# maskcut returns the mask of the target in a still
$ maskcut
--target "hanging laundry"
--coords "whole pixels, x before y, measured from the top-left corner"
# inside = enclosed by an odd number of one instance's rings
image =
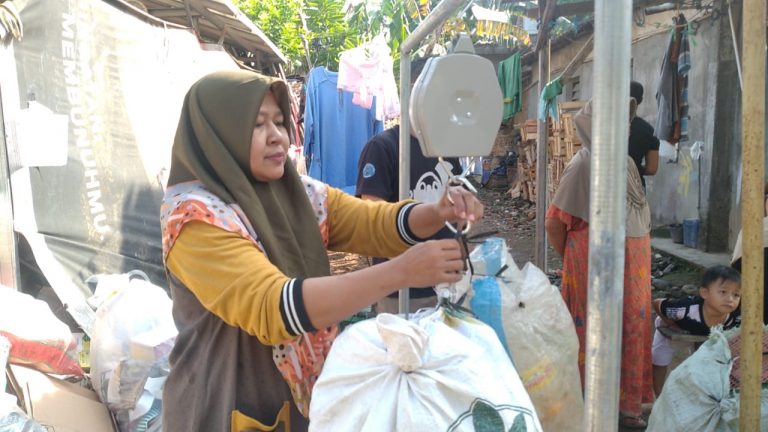
[[[691,56],[689,38],[687,28],[687,22],[684,16],[681,14],[677,23],[678,26],[686,26],[681,29],[680,47],[677,67],[680,96],[679,100],[680,116],[679,125],[676,129],[679,141],[683,142],[688,141],[689,105],[688,102],[688,84],[689,72],[691,68]]]
[[[339,62],[338,89],[349,91],[354,95],[352,102],[364,108],[370,109],[376,97],[376,119],[383,120],[400,116],[400,107],[398,91],[393,72],[393,61],[390,54],[390,50],[383,36],[377,36],[371,42],[341,53]]]
[[[383,130],[383,122],[376,120],[373,110],[363,108],[352,103],[353,95],[337,89],[338,73],[330,71],[324,67],[318,67],[311,70],[308,77],[306,92],[306,104],[304,118],[304,156],[307,161],[309,176],[341,189],[353,195],[356,183],[358,160],[363,148],[370,138]]]
[[[498,78],[501,89],[502,89],[504,106],[502,120],[506,121],[515,114],[522,111],[522,85],[521,56],[519,52],[499,63],[498,68]]]
[[[557,97],[562,94],[563,86],[561,77],[558,77],[545,86],[540,97],[538,115],[539,120],[546,121],[548,116],[551,116],[556,121],[558,117],[557,103],[556,105]]]
[[[689,40],[687,29],[687,21],[682,13],[673,19],[675,26],[670,37],[670,41],[662,63],[661,76],[657,90],[656,96],[658,111],[655,133],[658,138],[674,144],[679,142],[688,140],[688,123],[689,119],[688,106],[688,78],[691,65],[691,58]]]

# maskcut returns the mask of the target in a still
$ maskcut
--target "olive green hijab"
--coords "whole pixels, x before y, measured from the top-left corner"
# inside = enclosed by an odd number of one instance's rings
[[[246,215],[271,262],[289,277],[316,277],[330,274],[329,262],[316,217],[302,182],[291,161],[286,159],[284,175],[279,180],[264,182],[256,180],[251,173],[249,163],[251,138],[261,104],[267,92],[272,91],[287,122],[291,112],[287,86],[283,81],[246,71],[218,71],[203,77],[191,87],[185,98],[174,142],[168,186],[198,179],[208,190],[228,204],[237,204]]]

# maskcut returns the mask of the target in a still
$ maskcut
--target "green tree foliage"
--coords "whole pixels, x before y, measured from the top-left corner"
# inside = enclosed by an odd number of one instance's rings
[[[340,53],[355,46],[359,38],[348,24],[343,9],[345,0],[305,0],[304,12],[306,16],[306,22],[310,37],[308,37],[310,53],[310,57],[314,66],[325,66],[333,70],[338,70],[338,62]]]
[[[407,37],[418,25],[422,18],[419,14],[418,3],[432,3],[437,4],[438,0],[431,1],[427,0],[382,0],[377,8],[372,8],[364,1],[353,8],[349,17],[349,24],[363,40],[369,40],[380,34],[384,34],[392,51],[394,57],[399,57],[400,46]],[[428,7],[423,9],[425,15],[429,8]]]
[[[344,10],[345,0],[234,0],[235,4],[264,31],[289,59],[288,73],[304,73],[311,67],[307,62],[308,56],[312,66],[324,66],[337,71],[340,53],[382,34],[390,46],[395,64],[395,73],[398,77],[400,45],[417,26],[430,10],[438,4],[440,0],[398,0],[362,1],[348,11]],[[467,32],[474,37],[474,20],[467,8],[459,11],[452,17],[426,41],[419,55],[432,53],[435,45],[442,45],[460,32]],[[478,4],[498,9],[502,0],[478,0]],[[515,15],[524,13],[521,8],[509,10]],[[308,50],[304,48],[305,40]],[[302,14],[305,20],[302,24]]]
[[[262,30],[283,53],[289,60],[287,67],[289,73],[305,67],[305,54],[301,38],[303,31],[300,17],[301,5],[301,0],[234,0],[234,4]]]
[[[288,73],[299,73],[308,71],[307,56],[309,56],[313,66],[323,65],[337,71],[339,53],[354,46],[357,41],[357,36],[347,23],[343,10],[344,0],[234,0],[236,6],[258,26],[283,52],[289,58]],[[306,29],[302,21],[302,13],[305,19]],[[307,42],[308,50],[304,47],[303,41]]]

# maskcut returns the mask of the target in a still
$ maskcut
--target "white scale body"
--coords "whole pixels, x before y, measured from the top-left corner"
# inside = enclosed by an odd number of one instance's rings
[[[410,100],[409,111],[412,130],[418,139],[424,154],[429,157],[447,157],[486,156],[490,154],[502,120],[503,100],[501,89],[492,62],[475,54],[472,43],[468,36],[461,35],[452,53],[439,57],[430,58],[414,85]]]

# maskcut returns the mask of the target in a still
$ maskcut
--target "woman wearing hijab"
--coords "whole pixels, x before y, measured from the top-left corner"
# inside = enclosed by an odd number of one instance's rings
[[[163,427],[170,431],[306,430],[310,391],[336,332],[335,323],[403,287],[421,287],[459,281],[463,263],[458,243],[452,240],[418,243],[438,231],[445,223],[480,219],[483,207],[473,195],[460,188],[451,188],[438,204],[364,202],[314,180],[299,176],[286,157],[290,136],[286,123],[290,117],[288,90],[283,82],[245,71],[229,71],[210,74],[193,85],[185,99],[173,148],[169,181],[161,212],[165,266],[170,280],[174,319],[180,333],[170,357],[171,369],[163,394]],[[393,257],[389,263],[342,275],[331,276],[327,250]]]
[[[627,164],[626,240],[624,278],[624,290],[620,395],[620,421],[624,427],[645,428],[645,422],[642,417],[642,402],[652,402],[651,341],[651,288],[650,211],[645,197],[640,174],[630,158]],[[587,317],[589,216],[590,155],[592,119],[592,102],[590,101],[573,119],[583,147],[566,167],[547,215],[545,226],[552,246],[563,259],[562,296],[572,315],[580,343],[579,364],[583,384]],[[636,102],[631,98],[630,107],[631,119],[636,109]]]

